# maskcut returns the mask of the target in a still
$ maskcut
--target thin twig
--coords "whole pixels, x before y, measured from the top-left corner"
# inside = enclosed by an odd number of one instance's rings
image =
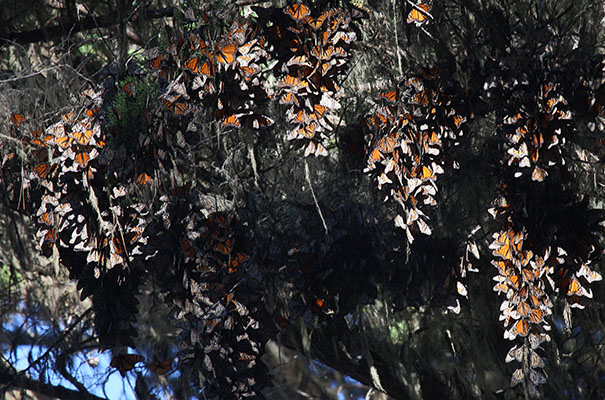
[[[305,175],[306,179],[311,191],[312,196],[314,200],[317,210],[322,222],[326,234],[328,234],[328,228],[320,207],[311,182],[310,173],[307,161],[305,158]]]

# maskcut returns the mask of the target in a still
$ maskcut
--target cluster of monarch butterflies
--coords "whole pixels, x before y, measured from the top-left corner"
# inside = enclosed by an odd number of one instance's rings
[[[161,218],[183,227],[182,237],[179,244],[182,268],[171,273],[176,275],[171,278],[161,278],[165,282],[170,282],[166,288],[175,307],[173,317],[181,321],[182,330],[180,359],[202,373],[203,381],[197,382],[207,396],[217,395],[221,398],[240,398],[253,395],[265,386],[268,372],[265,366],[260,360],[267,337],[256,318],[261,307],[259,303],[260,296],[255,289],[260,283],[260,279],[247,254],[243,252],[234,232],[236,222],[226,212],[212,212],[206,217],[194,208],[186,206],[176,198],[164,198],[162,209],[157,213]],[[178,215],[182,215],[183,207],[190,211],[178,222]],[[164,271],[163,265],[157,270]]]
[[[288,140],[298,141],[304,149],[304,155],[326,156],[328,153],[323,143],[332,127],[327,118],[330,113],[340,107],[335,97],[339,87],[336,79],[343,73],[351,56],[352,46],[357,37],[350,24],[350,17],[345,11],[338,9],[330,9],[316,13],[308,6],[303,3],[296,3],[282,10],[288,17],[279,17],[280,11],[270,13],[265,10],[258,10],[261,21],[272,17],[274,21],[280,21],[267,28],[267,39],[273,46],[272,52],[280,62],[276,67],[283,73],[278,82],[278,89],[273,97],[281,103],[289,107],[286,114],[287,120],[295,127],[288,133]]]
[[[369,172],[376,180],[379,190],[387,189],[387,195],[398,203],[403,212],[395,217],[395,224],[405,230],[409,243],[414,241],[414,230],[426,235],[432,234],[424,208],[437,205],[435,198],[437,191],[436,179],[438,175],[444,173],[444,166],[449,163],[456,168],[457,164],[449,159],[444,152],[447,147],[457,142],[467,118],[462,111],[460,92],[453,88],[445,90],[441,81],[438,69],[423,70],[421,75],[409,75],[400,82],[397,88],[380,94],[377,100],[381,104],[374,113],[366,117],[365,123],[372,136],[368,149],[369,155],[365,172]]]
[[[496,258],[491,262],[498,269],[498,274],[494,278],[496,283],[493,289],[497,293],[506,295],[506,300],[502,301],[500,318],[503,322],[505,328],[504,339],[514,340],[518,337],[530,339],[518,345],[511,347],[506,357],[506,363],[515,360],[521,363],[525,360],[529,360],[529,370],[521,368],[515,370],[510,384],[514,386],[522,381],[524,377],[528,377],[527,382],[530,393],[534,396],[537,392],[537,385],[546,382],[546,376],[542,369],[545,365],[538,351],[542,342],[551,340],[548,332],[551,328],[545,317],[551,315],[553,305],[545,290],[544,283],[547,278],[552,283],[550,275],[553,271],[552,263],[563,263],[561,257],[550,257],[550,249],[539,255],[523,248],[526,232],[510,228],[494,234],[494,240],[490,246]]]
[[[30,131],[29,135],[20,129],[14,132],[32,152],[31,161],[23,176],[24,187],[29,188],[35,209],[33,213],[37,243],[43,255],[50,256],[56,251],[70,271],[71,277],[79,279],[78,288],[82,289],[81,297],[85,298],[101,292],[104,285],[99,282],[114,279],[116,275],[126,275],[124,283],[131,274],[133,257],[141,254],[146,241],[143,232],[145,225],[145,213],[141,205],[125,203],[126,189],[122,184],[113,185],[109,182],[108,169],[109,161],[102,156],[108,147],[101,126],[99,115],[101,95],[86,93],[85,97],[92,101],[91,105],[83,108],[81,116],[71,112],[61,117],[60,121],[45,128]],[[121,308],[120,313],[107,313],[115,318],[136,314],[135,300],[122,302],[104,292],[105,297],[96,299],[95,308]],[[102,336],[119,342],[121,336],[127,341],[134,329],[131,324],[119,325],[111,322],[103,323],[99,319],[97,329]],[[128,294],[127,283],[121,287],[121,291]],[[112,327],[120,332],[103,331]],[[110,193],[104,190],[110,187]]]
[[[224,128],[240,128],[244,126],[254,129],[258,129],[272,125],[274,121],[259,110],[269,98],[263,83],[267,80],[262,76],[268,69],[267,61],[266,41],[258,32],[258,27],[242,19],[236,19],[228,31],[213,40],[213,35],[206,24],[178,39],[161,53],[156,49],[151,53],[150,67],[155,74],[166,81],[168,85],[161,99],[166,108],[177,116],[200,112],[203,104],[214,111],[214,119]]]
[[[541,84],[540,93],[536,98],[535,107],[524,107],[514,114],[505,116],[502,121],[501,127],[511,146],[507,149],[508,156],[507,165],[517,167],[513,176],[518,177],[527,175],[526,171],[530,171],[531,179],[535,181],[542,182],[548,174],[549,167],[565,161],[561,156],[561,146],[565,145],[566,137],[570,130],[569,125],[572,115],[566,101],[558,89],[558,85],[554,83]],[[508,90],[523,92],[522,84],[517,82]]]
[[[570,308],[584,308],[582,298],[593,297],[588,284],[602,279],[599,273],[591,269],[590,264],[603,252],[599,241],[601,228],[591,218],[596,213],[563,191],[560,180],[547,179],[548,175],[560,176],[565,173],[565,163],[562,157],[563,146],[573,130],[571,123],[572,113],[567,102],[560,93],[559,85],[550,82],[539,86],[539,94],[533,97],[529,82],[514,81],[491,85],[501,91],[507,100],[498,130],[506,140],[503,164],[501,196],[497,198],[489,211],[503,228],[494,234],[491,246],[493,258],[492,264],[497,270],[493,291],[505,296],[500,308],[500,316],[505,328],[504,338],[522,341],[512,346],[506,357],[506,362],[518,361],[522,365],[512,373],[511,386],[523,382],[532,397],[539,397],[538,385],[546,383],[545,363],[540,354],[541,344],[551,340],[549,333],[551,326],[547,319],[552,315],[553,296],[563,295],[565,305],[564,318],[569,329],[571,322]],[[575,214],[582,216],[570,224],[567,220]]]

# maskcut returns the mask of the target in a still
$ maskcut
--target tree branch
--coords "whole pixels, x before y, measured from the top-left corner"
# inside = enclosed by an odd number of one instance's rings
[[[81,400],[106,400],[105,398],[99,397],[89,393],[85,393],[60,386],[56,386],[40,382],[27,377],[12,373],[6,370],[0,370],[0,395],[4,394],[12,388],[17,388],[30,390],[54,398]]]
[[[7,42],[11,44],[19,44],[23,45],[31,43],[54,40],[70,34],[93,29],[117,25],[121,22],[113,15],[96,17],[94,16],[88,16],[73,23],[67,23],[63,22],[53,26],[22,32],[13,32],[4,37],[0,37],[0,42]],[[161,9],[140,11],[149,19],[157,19],[172,16],[174,9],[171,7]]]
[[[370,372],[370,368],[365,361],[359,362],[352,360],[346,350],[349,339],[354,337],[358,334],[343,327],[337,327],[329,325],[325,327],[314,330],[310,343],[312,356],[323,363],[370,387],[376,386]],[[369,351],[373,360],[373,364],[378,372],[382,388],[388,395],[398,399],[405,400],[410,398],[406,389],[399,378],[394,374],[392,366],[380,354],[380,350],[371,342]],[[297,351],[302,351],[302,338],[298,329],[289,329],[287,335],[282,336],[282,344]],[[335,337],[335,332],[330,332],[337,329],[347,330],[341,334],[340,344],[345,348],[334,344],[329,338]]]

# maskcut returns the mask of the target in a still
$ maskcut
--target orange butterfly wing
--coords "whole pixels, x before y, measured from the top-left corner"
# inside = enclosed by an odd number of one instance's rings
[[[114,356],[111,361],[110,366],[117,369],[124,377],[125,372],[129,371],[133,369],[136,363],[144,361],[144,357],[140,355],[134,354],[119,354]]]
[[[290,6],[285,9],[284,12],[285,13],[290,16],[293,20],[297,21],[301,21],[302,20],[306,17],[310,15],[310,11],[309,7],[303,4],[299,3]]]
[[[217,62],[224,64],[232,64],[235,60],[235,55],[237,48],[236,44],[231,43],[222,46],[217,49],[216,56]]]
[[[15,113],[11,114],[11,121],[14,126],[19,127],[22,123],[24,119],[24,118],[23,114],[20,114]]]
[[[410,12],[407,19],[407,23],[413,23],[417,26],[421,26],[428,21],[428,17],[426,13],[423,12],[418,9],[419,8],[428,13],[431,9],[430,5],[424,4],[417,4]]]

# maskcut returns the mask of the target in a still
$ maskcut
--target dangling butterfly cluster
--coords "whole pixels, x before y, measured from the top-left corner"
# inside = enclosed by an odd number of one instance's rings
[[[529,391],[533,396],[537,393],[537,385],[544,383],[547,375],[543,372],[544,363],[538,351],[542,342],[551,340],[548,332],[551,328],[545,317],[551,315],[553,305],[545,290],[544,281],[548,280],[552,286],[553,282],[550,276],[554,270],[551,264],[564,262],[560,257],[550,257],[550,249],[546,250],[544,254],[536,255],[531,251],[523,248],[527,233],[510,228],[494,234],[494,240],[490,246],[495,258],[491,263],[497,268],[499,274],[494,277],[496,283],[493,289],[497,293],[506,295],[506,300],[502,301],[500,318],[505,328],[504,338],[514,341],[517,337],[530,339],[516,345],[512,346],[506,357],[506,363],[516,360],[524,365],[529,365],[529,369],[519,368],[514,371],[511,382],[512,387],[525,380]]]
[[[504,82],[500,81],[488,87],[499,90],[505,105],[498,131],[506,138],[501,193],[489,211],[503,228],[494,234],[491,247],[497,273],[493,290],[507,297],[502,303],[500,319],[504,321],[505,330],[504,337],[513,340],[520,338],[522,342],[512,347],[506,357],[507,363],[516,360],[523,365],[512,373],[511,386],[523,382],[533,398],[539,396],[538,385],[546,382],[545,365],[539,353],[541,343],[550,341],[548,317],[552,314],[553,296],[562,295],[566,301],[564,315],[567,328],[571,326],[570,307],[584,308],[582,298],[592,298],[588,283],[600,280],[602,275],[588,267],[599,253],[602,228],[598,226],[599,215],[562,188],[560,180],[545,179],[548,175],[560,176],[567,173],[563,153],[563,146],[573,131],[571,110],[557,83],[540,84],[538,96],[533,96],[529,80]]]
[[[565,161],[561,156],[561,147],[565,144],[566,138],[571,131],[569,120],[573,117],[566,101],[560,94],[556,83],[542,84],[536,105],[529,104],[511,115],[507,115],[503,117],[500,127],[509,141],[507,165],[516,167],[514,174],[516,178],[526,175],[526,171],[531,171],[531,180],[542,182],[548,174],[548,168]],[[506,89],[514,91],[524,91],[523,84],[516,81]]]
[[[332,128],[327,118],[330,113],[340,107],[335,97],[338,90],[337,78],[343,73],[351,56],[352,45],[356,38],[356,33],[350,28],[350,17],[341,9],[330,9],[313,16],[312,9],[303,3],[295,3],[282,11],[290,18],[283,19],[269,28],[267,36],[280,63],[282,75],[278,83],[279,88],[274,97],[282,104],[289,106],[286,116],[288,120],[295,127],[288,133],[288,140],[300,142],[304,148],[305,155],[326,156],[328,153],[323,143]]]
[[[33,199],[37,208],[34,221],[37,227],[36,237],[40,251],[48,257],[56,250],[73,277],[79,279],[78,288],[82,290],[82,298],[101,292],[111,300],[101,283],[114,268],[131,271],[133,257],[142,253],[141,249],[146,240],[142,233],[145,227],[143,207],[135,204],[120,205],[126,194],[124,186],[114,186],[112,193],[106,193],[102,188],[113,186],[107,181],[107,168],[101,161],[101,154],[107,146],[99,118],[101,97],[99,93],[94,97],[92,106],[83,108],[81,116],[71,112],[63,116],[60,121],[48,127],[33,131],[28,141],[34,154],[33,161],[24,177],[38,194]],[[137,314],[134,304],[123,301],[122,317]],[[117,341],[129,342],[129,336],[110,332]],[[97,326],[100,336],[106,335],[101,326]],[[97,306],[105,300],[98,299]]]
[[[267,67],[267,56],[265,39],[257,34],[257,29],[248,22],[237,18],[228,31],[213,40],[216,35],[211,33],[207,24],[202,25],[198,30],[190,32],[170,45],[164,53],[153,52],[150,65],[159,78],[165,78],[169,83],[161,99],[168,110],[179,116],[197,112],[207,105],[214,113],[214,119],[224,128],[245,126],[255,129],[272,125],[273,121],[258,110],[268,99],[262,75]],[[177,70],[179,76],[173,76]]]
[[[365,170],[375,177],[379,189],[387,188],[390,197],[400,205],[404,213],[396,216],[395,224],[405,230],[410,243],[414,241],[413,230],[430,236],[431,230],[427,222],[428,217],[423,210],[426,206],[435,206],[437,189],[436,183],[437,175],[444,173],[444,167],[448,161],[443,153],[444,149],[455,142],[462,133],[462,126],[467,119],[454,102],[458,101],[455,92],[446,93],[440,84],[438,70],[423,70],[422,75],[410,75],[401,81],[396,89],[380,94],[378,100],[381,104],[376,112],[367,117],[365,121],[372,138],[369,144],[368,166]]]
[[[252,395],[265,385],[268,374],[265,366],[260,360],[267,339],[256,319],[260,309],[259,296],[249,285],[250,257],[241,250],[234,231],[236,223],[227,213],[215,212],[205,217],[191,209],[180,224],[185,228],[179,244],[183,268],[173,280],[183,289],[166,288],[170,293],[183,292],[178,296],[170,296],[178,310],[174,317],[183,321],[182,343],[180,358],[202,371],[204,382],[198,382],[200,387],[204,386],[206,396],[217,395],[221,398],[239,398]],[[163,207],[158,213],[161,218],[174,221],[180,203],[175,199],[164,199]]]

